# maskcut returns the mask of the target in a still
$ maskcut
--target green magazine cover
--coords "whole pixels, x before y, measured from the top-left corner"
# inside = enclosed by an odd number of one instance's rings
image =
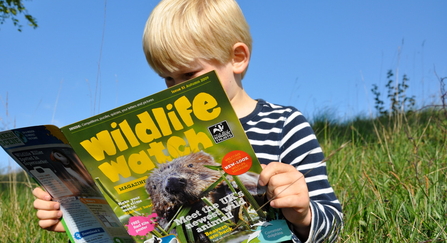
[[[116,216],[119,222],[135,242],[279,242],[292,239],[285,220],[279,220],[276,211],[265,206],[266,201],[265,188],[258,187],[258,176],[262,169],[239,121],[214,71],[128,104],[61,128],[62,133],[70,145],[75,155],[92,177],[88,180],[96,182],[95,192],[99,190]],[[102,199],[94,195],[75,195],[96,205]],[[72,239],[78,237],[95,235],[95,231],[87,227],[81,234],[70,233]],[[127,242],[126,237],[112,236],[115,242]],[[59,151],[60,157],[66,157],[64,151]]]

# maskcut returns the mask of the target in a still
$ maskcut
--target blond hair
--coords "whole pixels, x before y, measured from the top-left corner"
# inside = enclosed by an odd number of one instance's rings
[[[196,59],[215,60],[222,64],[229,62],[232,58],[233,46],[238,42],[246,43],[251,53],[252,42],[249,27],[239,6],[234,0],[162,0],[153,10],[146,24],[143,36],[143,48],[148,62],[155,71],[160,74],[164,72],[175,72],[182,67],[186,67]]]

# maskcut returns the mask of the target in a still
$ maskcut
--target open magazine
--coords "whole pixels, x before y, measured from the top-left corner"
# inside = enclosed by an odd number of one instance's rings
[[[262,169],[239,121],[214,71],[128,104],[61,128],[51,125],[18,128],[0,133],[0,144],[11,157],[40,185],[51,194],[55,201],[60,202],[64,217],[62,221],[69,237],[72,242],[145,242],[279,242],[292,239],[286,222],[275,210],[266,206],[265,188],[258,186],[258,176]]]

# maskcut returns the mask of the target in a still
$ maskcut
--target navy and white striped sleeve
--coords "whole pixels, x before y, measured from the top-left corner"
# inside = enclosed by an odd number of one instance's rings
[[[305,177],[309,192],[312,215],[311,231],[307,242],[318,242],[335,240],[342,226],[342,213],[341,206],[328,180],[325,161],[323,162],[324,156],[322,150],[310,125],[304,117],[296,108],[275,105],[259,99],[258,106],[251,116],[241,120],[247,135],[261,163],[267,164],[273,161],[277,161],[290,164],[296,167]],[[301,242],[296,237],[294,242]]]
[[[307,242],[319,242],[326,240],[336,239],[338,233],[341,229],[342,225],[342,212],[340,203],[336,197],[328,179],[325,162],[323,162],[324,156],[322,150],[310,125],[301,113],[297,111],[293,111],[284,123],[283,132],[283,137],[281,141],[281,149],[280,162],[288,163],[296,167],[305,177],[309,192],[312,215],[312,220],[310,234]]]

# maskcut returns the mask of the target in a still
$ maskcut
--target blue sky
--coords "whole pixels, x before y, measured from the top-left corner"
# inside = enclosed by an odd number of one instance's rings
[[[403,73],[409,77],[409,95],[415,95],[418,107],[439,102],[439,82],[436,76],[447,77],[447,1],[441,0],[416,1],[386,0],[367,1],[341,0],[300,1],[296,0],[266,1],[238,0],[240,5],[250,25],[254,41],[252,57],[248,72],[243,81],[244,87],[253,98],[262,98],[274,103],[296,106],[309,119],[328,110],[335,116],[342,119],[360,115],[370,116],[375,113],[373,96],[371,90],[373,84],[377,84],[385,94],[386,74],[391,68],[401,81]],[[146,96],[164,88],[164,81],[153,72],[145,61],[141,43],[142,31],[148,16],[158,1],[153,0],[121,1],[84,1],[25,1],[27,9],[37,19],[39,26],[36,30],[24,25],[22,32],[18,32],[9,20],[0,26],[0,128],[9,128],[45,124],[66,125]],[[0,168],[12,164],[2,150],[0,156]]]

